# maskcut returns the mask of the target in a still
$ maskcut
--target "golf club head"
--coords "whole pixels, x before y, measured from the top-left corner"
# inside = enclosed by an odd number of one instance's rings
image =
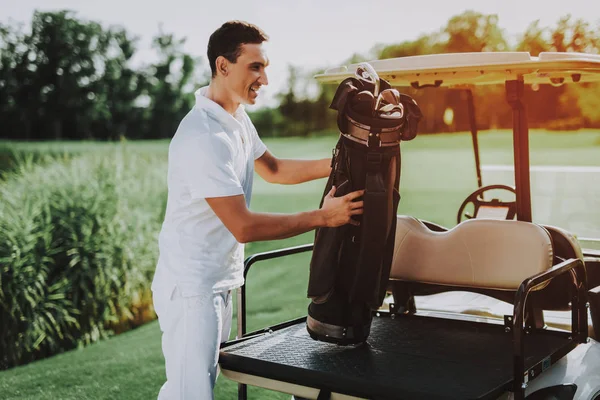
[[[403,115],[401,111],[392,111],[394,112],[389,112],[378,115],[379,118],[393,120],[398,120],[402,119]]]
[[[378,112],[381,113],[388,113],[392,111],[397,105],[395,104],[383,104],[382,102],[378,108]]]
[[[365,81],[374,85],[374,90],[373,94],[376,99],[379,94],[380,90],[380,79],[377,73],[373,67],[369,63],[363,62],[365,63],[361,63],[357,66],[355,76],[360,80]]]
[[[358,112],[362,115],[371,115],[374,108],[375,99],[373,93],[367,90],[363,90],[355,95],[351,100],[351,105],[354,111]]]
[[[391,89],[386,89],[382,91],[381,90],[380,97],[382,98],[381,103],[389,104],[393,104],[397,105],[400,104],[400,94],[398,90],[393,88]]]
[[[377,112],[377,117],[385,119],[402,119],[404,116],[404,107],[401,103],[399,104],[387,104],[379,108]]]

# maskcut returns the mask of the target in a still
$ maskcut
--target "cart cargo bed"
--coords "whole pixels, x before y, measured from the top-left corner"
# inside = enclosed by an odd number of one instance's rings
[[[297,320],[295,324],[225,346],[221,351],[220,360],[221,368],[242,373],[369,399],[405,398],[410,399],[492,399],[512,388],[513,376],[513,352],[512,333],[507,333],[504,325],[418,316],[399,315],[392,319],[387,315],[374,318],[368,344],[357,347],[344,347],[313,340],[307,333],[304,319]],[[566,333],[548,330],[535,332],[525,337],[525,363],[526,371],[537,365],[530,379],[549,366],[575,346]]]

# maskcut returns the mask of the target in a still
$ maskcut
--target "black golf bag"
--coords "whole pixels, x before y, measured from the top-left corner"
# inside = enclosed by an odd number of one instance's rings
[[[414,100],[392,88],[383,80],[379,81],[379,94],[374,84],[350,77],[341,83],[330,107],[338,112],[338,124],[341,134],[332,158],[332,170],[325,188],[323,198],[328,194],[332,186],[336,186],[335,196],[339,197],[357,190],[365,189],[363,214],[355,218],[361,225],[349,224],[335,228],[321,228],[316,231],[314,249],[310,266],[310,275],[307,296],[312,299],[308,310],[307,329],[312,338],[344,345],[361,343],[366,340],[370,332],[372,310],[379,308],[385,295],[393,254],[397,208],[399,200],[400,158],[400,140],[412,140],[416,136],[417,125],[422,116],[420,109]]]

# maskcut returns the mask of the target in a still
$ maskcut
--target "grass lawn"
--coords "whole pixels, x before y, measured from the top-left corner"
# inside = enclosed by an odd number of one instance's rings
[[[0,399],[154,399],[164,379],[164,368],[160,345],[160,333],[156,321],[134,330],[88,347],[0,373]],[[477,186],[469,134],[460,133],[441,136],[422,136],[403,145],[400,214],[407,214],[437,222],[446,226],[454,226],[458,205]],[[306,314],[307,300],[305,295],[307,286],[309,255],[303,254],[284,259],[256,264],[248,278],[248,329],[252,330]],[[535,165],[600,165],[600,132],[564,133],[532,132],[531,138],[532,150],[531,163]],[[256,179],[252,207],[256,211],[285,212],[302,211],[318,207],[324,184],[324,180],[288,187],[271,185]],[[275,139],[266,141],[272,152],[281,157],[329,157],[336,137],[323,137],[311,139]],[[511,136],[508,131],[498,132],[485,132],[481,134],[482,164],[512,164]],[[312,233],[286,240],[256,243],[247,245],[247,255],[267,250],[312,242]],[[237,385],[222,377],[217,382],[216,399],[237,399]],[[290,399],[287,395],[250,388],[249,397],[255,399]],[[133,143],[164,157],[166,150],[166,142]],[[0,147],[12,145],[0,142]]]

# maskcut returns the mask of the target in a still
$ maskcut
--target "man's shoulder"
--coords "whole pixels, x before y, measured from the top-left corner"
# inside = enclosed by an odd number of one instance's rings
[[[221,157],[225,154],[232,152],[232,144],[231,139],[223,130],[204,110],[198,109],[192,109],[183,119],[171,141],[170,148],[170,152],[183,153],[191,152],[197,155],[199,151],[209,156],[216,156]]]
[[[201,109],[193,108],[181,121],[173,138],[172,143],[173,144],[186,146],[195,143],[206,143],[219,141],[219,133],[223,131],[222,127],[214,121],[206,111]]]
[[[181,121],[176,132],[180,136],[193,134],[194,135],[209,134],[210,132],[216,130],[214,124],[206,111],[195,107],[193,107],[185,116]]]

